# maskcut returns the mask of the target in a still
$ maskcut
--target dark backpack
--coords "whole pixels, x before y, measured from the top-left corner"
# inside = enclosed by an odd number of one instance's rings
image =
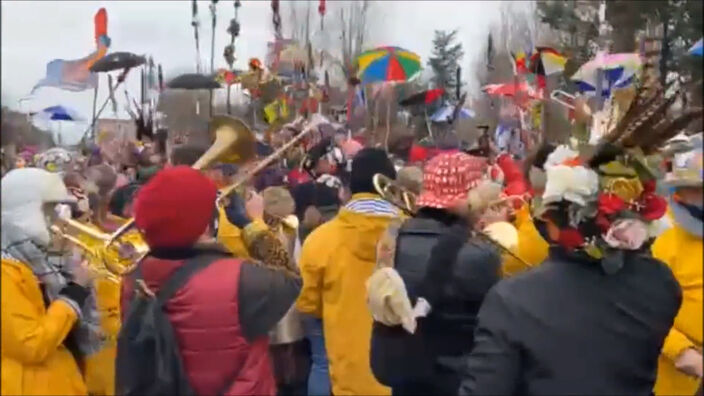
[[[135,294],[117,340],[116,375],[116,395],[196,395],[189,383],[180,354],[173,327],[164,309],[167,302],[193,275],[217,260],[227,256],[208,252],[189,259],[170,275],[153,297],[137,291],[138,287],[135,283]],[[136,280],[142,280],[141,272],[137,269]],[[224,387],[229,387],[229,381]]]

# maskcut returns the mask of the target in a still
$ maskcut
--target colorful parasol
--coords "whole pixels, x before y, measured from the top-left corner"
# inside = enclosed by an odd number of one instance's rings
[[[600,82],[599,75],[602,76],[601,87],[602,85],[602,95],[609,96],[611,89],[618,88],[623,88],[630,85],[640,69],[642,63],[640,55],[636,53],[625,53],[611,54],[599,53],[596,57],[583,65],[579,69],[570,79],[576,82],[579,90],[584,93],[594,95]]]
[[[541,99],[541,97],[537,91],[533,89],[530,85],[524,82],[516,84],[512,83],[494,84],[489,84],[483,87],[482,86],[482,91],[490,95],[497,96],[504,96],[513,97],[517,95],[522,96],[526,96],[532,99]]]
[[[420,56],[407,50],[397,47],[380,47],[375,49],[364,52],[358,56],[357,60],[358,68],[358,76],[363,83],[367,83],[391,81],[406,81],[417,75],[421,69]]]

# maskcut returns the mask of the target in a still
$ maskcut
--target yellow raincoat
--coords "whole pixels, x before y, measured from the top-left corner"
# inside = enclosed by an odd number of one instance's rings
[[[662,353],[659,360],[657,380],[654,390],[656,395],[693,395],[697,389],[699,381],[675,369],[674,362],[681,352],[688,348],[695,348],[701,352],[703,331],[702,326],[702,286],[703,246],[702,239],[687,232],[680,225],[676,224],[659,236],[653,245],[652,252],[655,257],[667,264],[680,284],[682,291],[682,304],[673,326],[664,343]]]
[[[224,208],[220,205],[218,208],[219,217],[218,215],[218,224],[217,241],[227,248],[228,251],[232,252],[235,257],[242,258],[249,258],[250,256],[247,248],[244,242],[242,230],[241,230],[230,222],[227,218]]]
[[[1,355],[1,382],[0,393],[4,395],[80,395],[88,393],[80,371],[73,356],[63,344],[65,338],[77,320],[77,316],[73,309],[65,302],[58,300],[45,307],[38,280],[29,267],[15,260],[1,259],[1,292],[2,296],[1,303],[2,334],[0,351]]]
[[[85,363],[85,380],[89,394],[102,395],[114,395],[115,383],[115,362],[117,349],[117,336],[121,327],[120,312],[120,284],[103,278],[97,278],[94,283],[96,294],[96,304],[100,316],[101,328],[105,334],[106,338],[102,349],[96,353],[87,357]],[[117,255],[117,251],[112,249],[107,252],[105,259],[115,262],[120,266],[126,267],[130,265],[129,261],[120,259]],[[136,232],[132,232],[125,235],[126,240],[135,244],[144,243],[140,235]],[[90,245],[102,246],[102,241],[96,241],[82,235],[78,238]],[[99,267],[104,264],[95,262],[94,266]],[[91,225],[94,229],[101,231],[96,227]],[[99,260],[93,256],[92,260]]]
[[[519,236],[518,243],[517,256],[526,261],[530,266],[528,267],[523,263],[509,255],[504,255],[502,269],[503,276],[506,277],[516,274],[539,265],[547,258],[549,245],[542,237],[536,228],[530,213],[529,207],[526,203],[516,214],[516,218],[514,224],[518,231]]]
[[[323,318],[325,342],[330,364],[329,368],[333,395],[390,395],[390,389],[377,382],[370,368],[370,346],[372,326],[372,317],[366,302],[366,281],[373,273],[376,263],[376,244],[392,219],[390,215],[361,214],[342,207],[336,217],[315,229],[305,240],[300,257],[300,264],[303,286],[296,304],[299,311]],[[379,198],[371,194],[355,194],[351,200]]]

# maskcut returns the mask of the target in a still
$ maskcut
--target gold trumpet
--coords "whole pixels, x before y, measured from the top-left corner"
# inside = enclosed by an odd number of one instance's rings
[[[413,215],[417,212],[416,202],[417,198],[415,194],[402,186],[397,181],[393,180],[386,176],[378,173],[373,176],[373,184],[378,194],[385,200],[396,206],[409,215]],[[476,230],[476,234],[489,242],[505,253],[511,256],[528,267],[531,267],[527,262],[518,256],[509,249],[496,241],[485,232]],[[503,198],[494,201],[488,204],[485,209],[494,207],[512,202],[512,198]],[[512,227],[514,226],[508,222],[504,222]]]
[[[110,239],[110,234],[104,233],[73,219],[62,219],[51,225],[50,230],[56,236],[71,243],[82,250],[95,260],[87,260],[96,274],[114,282],[119,282],[120,277],[132,271],[139,261],[148,252],[148,248],[141,238],[134,242],[122,240],[117,251],[111,252],[105,244]],[[128,260],[130,264],[122,266],[118,263],[124,260]],[[130,254],[125,254],[123,250],[129,250]]]

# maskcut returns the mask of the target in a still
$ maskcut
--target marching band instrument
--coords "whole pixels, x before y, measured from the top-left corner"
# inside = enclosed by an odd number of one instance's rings
[[[413,215],[416,210],[415,202],[416,198],[415,194],[403,187],[397,182],[382,174],[378,173],[374,175],[372,180],[374,187],[379,195],[384,199],[390,202],[401,209],[408,214]]]
[[[395,181],[382,174],[376,173],[373,178],[373,184],[378,194],[385,200],[396,206],[409,215],[414,215],[417,209],[415,206],[416,198],[415,194],[401,186]],[[482,231],[476,231],[476,235],[478,235],[489,242],[503,252],[511,256],[528,267],[531,267],[528,263],[513,252],[486,232]],[[514,226],[507,222],[496,222],[506,224],[494,227],[490,225],[485,230],[495,235],[497,231],[503,233],[509,226],[515,230]],[[489,203],[486,207],[487,209],[500,205],[504,205],[512,201],[512,198],[502,198]],[[510,236],[501,240],[510,240],[515,237]],[[517,247],[517,242],[509,244]]]
[[[194,164],[192,168],[198,170],[203,170],[217,161],[238,164],[244,163],[252,159],[256,154],[256,138],[254,134],[246,124],[241,120],[227,115],[217,115],[211,121],[209,127],[211,134],[215,138],[214,142],[208,149]],[[106,242],[106,247],[112,244],[134,226],[134,219],[131,219],[126,222],[111,235]]]
[[[574,104],[575,96],[561,90],[553,90],[550,94],[550,99],[568,108],[569,109],[574,110],[575,108]]]
[[[236,181],[230,185],[219,190],[219,196],[217,202],[218,206],[225,204],[227,197],[234,192],[239,190],[248,180],[256,174],[270,165],[274,161],[278,159],[292,147],[297,144],[312,131],[316,130],[316,128],[309,126],[300,133],[266,157],[260,161],[251,169],[246,172]]]
[[[120,277],[132,271],[137,264],[148,251],[148,247],[141,238],[129,242],[124,237],[120,242],[113,255],[109,254],[111,247],[106,245],[111,236],[73,219],[62,219],[51,225],[50,230],[56,236],[71,243],[97,260],[89,260],[94,271],[99,275],[111,281],[118,282]],[[126,266],[119,266],[116,259],[130,260],[130,264]],[[88,241],[83,240],[80,236],[85,236]],[[97,262],[100,266],[96,267]],[[114,258],[108,257],[110,255]]]

